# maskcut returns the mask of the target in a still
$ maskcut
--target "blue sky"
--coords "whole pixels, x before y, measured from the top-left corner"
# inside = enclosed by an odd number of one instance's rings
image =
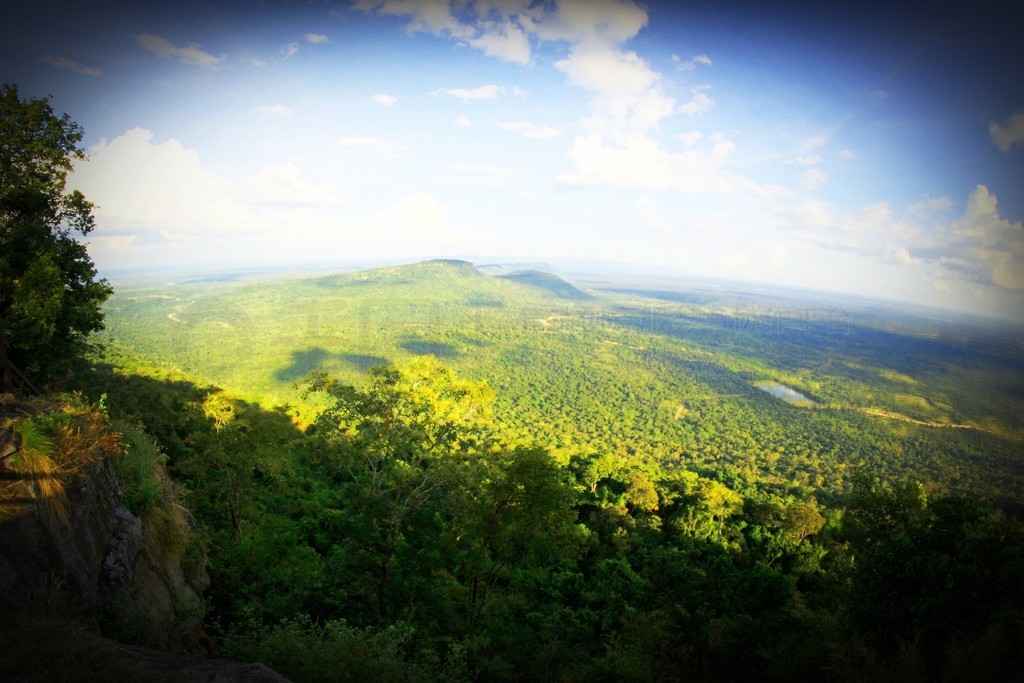
[[[90,250],[102,271],[168,265],[233,265],[459,257],[480,261],[586,259],[650,265],[682,275],[741,279],[882,297],[1024,320],[1024,80],[1019,75],[1024,46],[1014,32],[1024,11],[1021,2],[900,4],[712,2],[383,0],[296,3],[267,1],[222,3],[83,3],[56,14],[40,4],[15,7],[1,29],[3,77],[29,96],[52,95],[53,106],[84,126],[90,160],[80,165],[71,181],[98,205]]]

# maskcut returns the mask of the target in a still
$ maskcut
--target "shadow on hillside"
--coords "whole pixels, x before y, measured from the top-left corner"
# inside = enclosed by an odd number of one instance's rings
[[[373,367],[389,364],[388,359],[381,356],[349,353],[333,353],[321,347],[314,347],[309,349],[293,351],[290,364],[275,372],[275,378],[281,381],[294,382],[303,380],[313,372],[326,369],[327,365],[333,361],[339,361],[351,366],[363,373]]]
[[[309,349],[292,351],[290,364],[276,371],[275,378],[281,381],[293,382],[298,381],[308,376],[311,372],[323,369],[324,365],[333,354],[322,347],[314,347]]]
[[[199,435],[213,433],[215,429],[214,419],[204,411],[204,402],[223,391],[219,387],[198,385],[180,379],[161,379],[138,374],[128,374],[108,363],[98,363],[81,380],[81,388],[91,401],[98,402],[103,395],[111,417],[139,423],[155,438],[169,459],[171,469],[195,452],[194,446]],[[244,415],[247,422],[257,426],[260,437],[270,442],[282,443],[303,436],[284,406],[267,410],[255,404],[239,399],[231,399],[230,403],[237,414]]]
[[[339,353],[334,356],[364,373],[373,367],[389,365],[389,362],[386,357],[370,355],[346,353]]]
[[[400,347],[415,355],[431,355],[435,356],[439,359],[449,359],[459,357],[459,351],[454,347],[448,344],[438,342],[420,341],[411,340],[402,343]]]

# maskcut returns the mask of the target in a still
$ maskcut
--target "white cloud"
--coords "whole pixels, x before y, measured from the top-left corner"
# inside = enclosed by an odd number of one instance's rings
[[[918,265],[921,263],[920,259],[914,258],[906,247],[902,246],[896,246],[892,247],[888,247],[883,250],[883,260],[887,262],[908,265]]]
[[[639,54],[624,47],[648,24],[648,12],[633,0],[562,0],[556,3],[518,0],[356,0],[354,7],[362,11],[403,18],[408,33],[425,32],[448,38],[501,59],[523,63],[530,59],[532,44],[566,43],[568,52],[554,63],[570,83],[591,93],[589,114],[579,122],[584,132],[574,140],[569,157],[572,167],[556,178],[559,185],[580,187],[605,185],[649,189],[676,189],[714,193],[747,192],[768,200],[785,192],[782,188],[757,184],[723,168],[734,145],[719,134],[698,149],[701,138],[690,135],[684,138],[685,152],[668,152],[662,146],[661,123],[672,115],[701,115],[715,105],[707,85],[689,86],[683,103],[666,94],[662,76]],[[498,85],[435,91],[464,100],[492,99],[505,92]],[[556,129],[517,121],[499,123],[505,129],[527,137],[554,137]],[[673,60],[684,70],[712,65],[712,59],[705,54],[697,54],[686,60]]]
[[[344,149],[386,155],[395,155],[403,153],[407,150],[406,146],[396,142],[384,139],[369,137],[346,137],[337,141],[337,147]]]
[[[300,51],[300,45],[296,42],[292,42],[280,49],[285,58],[283,59],[288,59],[296,54]]]
[[[571,187],[606,186],[653,190],[677,190],[686,192],[725,195],[742,193],[766,200],[772,200],[787,193],[782,187],[760,185],[724,168],[735,149],[734,143],[717,133],[709,137],[706,145],[698,148],[691,147],[681,152],[666,152],[655,140],[648,138],[637,138],[624,145],[608,144],[601,136],[593,134],[576,138],[570,155],[575,170],[560,174],[556,180],[561,185]]]
[[[102,69],[95,67],[89,67],[67,57],[56,57],[45,53],[41,58],[42,61],[58,68],[80,74],[95,77],[99,77],[103,75]]]
[[[785,163],[789,165],[797,165],[802,166],[815,165],[821,162],[821,155],[802,155],[786,160]]]
[[[543,126],[527,120],[522,121],[504,122],[500,122],[496,125],[502,129],[509,131],[528,139],[551,139],[560,135],[560,131],[554,128],[547,126]]]
[[[453,123],[459,127],[470,127],[471,125],[470,119],[467,116],[461,115],[454,119]]]
[[[556,67],[565,73],[575,85],[604,94],[625,95],[634,95],[644,92],[659,80],[659,75],[650,68],[646,61],[633,52],[626,52],[601,46],[586,44],[574,48],[568,57],[555,63]]]
[[[358,0],[352,5],[355,9],[379,14],[406,18],[405,30],[410,33],[424,32],[445,37],[481,50],[486,54],[507,61],[524,64],[530,60],[532,41],[600,42],[606,45],[619,44],[635,36],[647,23],[647,12],[631,2],[619,0],[563,0],[558,3],[536,3],[529,0],[480,0],[472,3],[443,0]]]
[[[200,44],[192,43],[185,47],[178,47],[161,37],[153,34],[142,34],[135,37],[137,42],[145,48],[165,59],[173,59],[183,64],[193,65],[208,69],[215,69],[217,64],[225,59],[226,55],[216,57],[202,50]]]
[[[671,57],[671,61],[675,64],[677,69],[683,71],[694,71],[699,66],[712,66],[712,61],[708,55],[704,54],[697,55],[687,60],[682,60],[678,55],[674,54]]]
[[[383,202],[371,199],[368,208],[339,213],[336,206],[347,198],[333,186],[305,182],[299,167],[292,163],[268,167],[237,181],[204,168],[197,153],[174,140],[156,143],[152,132],[137,128],[88,149],[89,161],[79,162],[69,180],[71,188],[80,189],[96,204],[97,227],[89,239],[90,253],[101,269],[171,265],[247,263],[312,260],[341,255],[348,257],[422,258],[425,254],[452,255],[491,248],[486,236],[459,230],[449,224],[449,210],[443,202],[421,191]],[[485,166],[466,165],[455,170],[491,174]]]
[[[513,21],[504,18],[504,20],[479,24],[481,31],[479,36],[467,39],[467,43],[482,50],[488,55],[510,62],[525,64],[529,62],[531,54],[531,47],[529,38],[525,31]]]
[[[1015,112],[1003,125],[993,121],[989,125],[989,133],[992,140],[1002,152],[1009,153],[1014,146],[1018,144],[1024,143],[1024,110]]]
[[[564,40],[572,43],[597,42],[607,44],[620,44],[636,36],[643,27],[647,25],[648,17],[646,11],[632,2],[617,0],[563,0],[554,7],[542,7],[527,13],[522,22],[542,40]]]
[[[721,265],[728,270],[734,270],[744,268],[748,262],[748,257],[745,252],[737,251],[730,251],[722,255],[720,259]]]
[[[270,115],[285,116],[293,116],[294,110],[282,104],[268,104],[266,105],[262,105],[256,108],[257,112]]]
[[[458,237],[444,223],[449,210],[444,204],[423,192],[414,192],[400,199],[386,211],[376,214],[372,220],[372,231],[376,241],[386,244],[390,242],[394,248],[401,250],[408,247],[421,248],[426,244],[435,248],[440,243],[447,243]]]
[[[346,198],[333,187],[308,184],[300,179],[298,169],[292,162],[281,166],[266,167],[256,174],[243,179],[238,186],[239,195],[245,203],[253,205],[305,206],[324,205],[338,205]]]
[[[691,147],[698,143],[704,138],[704,134],[700,131],[695,130],[680,134],[675,137],[683,142],[684,146]]]
[[[807,201],[787,213],[794,219],[794,234],[824,249],[876,258],[881,262],[927,268],[932,278],[945,283],[957,281],[1019,291],[1024,289],[1024,228],[1020,221],[1010,221],[999,216],[997,198],[983,185],[978,185],[968,197],[963,214],[953,221],[934,222],[934,210],[945,211],[951,206],[947,198],[929,198],[910,205],[901,216],[885,202],[873,204],[853,213],[844,213],[823,202]]]
[[[945,212],[952,208],[953,202],[951,198],[947,196],[933,198],[928,195],[924,195],[920,201],[910,205],[907,209],[909,213],[920,219],[925,219],[930,218],[933,214]]]
[[[852,160],[857,158],[857,154],[853,150],[847,149],[842,149],[837,153],[839,157],[845,160]]]
[[[818,168],[810,168],[803,173],[800,177],[798,183],[801,188],[806,191],[813,191],[819,189],[827,184],[827,175]]]
[[[377,93],[372,96],[372,101],[383,106],[387,106],[389,107],[397,103],[398,99],[397,97],[389,94]]]
[[[1012,222],[1001,217],[998,210],[998,199],[983,185],[978,185],[968,199],[964,215],[952,225],[951,235],[958,244],[963,246],[965,253],[976,262],[976,269],[981,277],[1000,287],[1016,290],[1024,290],[1024,227],[1020,221]]]
[[[97,204],[96,215],[100,229],[112,222],[126,228],[138,226],[138,231],[153,233],[163,230],[175,232],[204,232],[215,226],[218,231],[242,231],[244,224],[237,206],[231,199],[233,186],[229,179],[204,169],[196,152],[185,148],[175,140],[153,145],[153,132],[136,127],[109,142],[104,140],[88,150],[90,161],[76,167],[72,183]]]
[[[263,60],[254,58],[249,61],[254,67],[261,68],[266,66],[268,63]]]
[[[710,86],[698,86],[690,89],[690,99],[679,107],[678,112],[689,115],[698,115],[708,112],[713,106],[715,101],[705,92]]]
[[[476,162],[460,162],[449,165],[450,170],[455,174],[454,180],[463,183],[495,187],[503,185],[508,175],[507,171],[498,167],[488,164]]]
[[[527,11],[529,2],[478,2],[468,5],[456,3],[462,17],[455,17],[447,0],[358,0],[352,7],[361,10],[386,15],[406,17],[410,21],[404,26],[408,33],[425,32],[450,38],[481,50],[486,54],[507,61],[524,64],[530,60],[531,48],[529,36],[521,23],[521,13]]]
[[[450,168],[454,171],[461,174],[483,176],[494,178],[503,174],[502,170],[494,166],[486,164],[469,162],[460,162],[451,165]]]
[[[328,36],[324,34],[308,33],[303,37],[306,41],[312,44],[319,44],[331,42]]]
[[[498,97],[502,90],[499,85],[489,84],[471,88],[464,88],[444,89],[437,91],[442,94],[446,94],[461,100],[466,101],[489,99],[494,99]]]

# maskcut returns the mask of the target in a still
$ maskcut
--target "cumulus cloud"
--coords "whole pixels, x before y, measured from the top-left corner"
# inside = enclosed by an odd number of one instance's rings
[[[512,132],[524,138],[531,139],[551,139],[561,134],[559,130],[549,126],[543,126],[527,120],[507,122],[500,122],[496,125],[502,129]]]
[[[448,95],[464,101],[480,100],[487,99],[494,99],[498,97],[502,90],[500,86],[492,84],[478,86],[474,88],[465,88],[443,89],[436,92]]]
[[[470,127],[471,125],[470,119],[467,116],[461,115],[455,118],[453,122],[456,126],[461,127]]]
[[[999,215],[997,197],[989,192],[986,186],[979,184],[968,199],[964,215],[953,224],[951,232],[955,244],[963,245],[965,253],[974,259],[979,276],[1003,288],[1024,291],[1024,227],[1020,221],[1010,222]]]
[[[218,64],[225,59],[227,55],[217,57],[203,51],[198,43],[192,43],[185,47],[178,47],[160,36],[153,34],[142,34],[136,37],[137,42],[145,48],[165,59],[172,59],[184,64],[197,66],[207,69],[215,69]]]
[[[229,179],[204,169],[196,152],[185,148],[174,139],[154,145],[152,132],[136,127],[111,141],[104,140],[88,150],[90,161],[77,167],[71,182],[97,204],[96,217],[101,226],[143,226],[142,230],[157,234],[161,230],[176,232],[205,231],[216,225],[219,231],[240,231],[244,228],[236,203],[232,201],[232,184]]]
[[[301,169],[294,162],[269,166],[238,180],[211,171],[202,164],[199,154],[174,140],[157,142],[152,132],[137,127],[109,141],[104,139],[88,150],[88,160],[79,162],[69,179],[70,187],[81,190],[96,203],[97,228],[90,236],[90,254],[102,269],[166,265],[252,263],[332,257],[421,257],[428,253],[451,256],[494,248],[490,237],[461,229],[452,223],[445,202],[422,191],[363,201],[363,208],[339,212],[337,206],[348,199],[342,191],[330,185],[305,180]],[[450,169],[467,177],[499,177],[503,170],[466,162]]]
[[[376,239],[385,238],[399,248],[406,247],[418,247],[450,242],[455,236],[452,231],[445,226],[445,220],[448,210],[444,204],[423,192],[415,192],[401,198],[385,211],[374,215],[372,219],[372,230]]]
[[[289,59],[300,51],[300,45],[296,42],[292,42],[280,49],[285,59]]]
[[[989,125],[989,133],[992,140],[1002,152],[1007,153],[1016,145],[1024,143],[1024,110],[1015,112],[1003,125],[997,122],[991,122]]]
[[[333,187],[309,184],[299,179],[299,168],[291,162],[281,166],[266,167],[256,174],[245,178],[238,184],[239,197],[246,203],[252,205],[303,206],[336,205],[342,203],[346,198]]]
[[[877,258],[881,262],[927,268],[933,279],[945,283],[959,281],[1017,291],[1024,290],[1024,228],[1020,221],[1010,221],[999,215],[997,198],[983,185],[978,185],[968,197],[962,215],[952,220],[938,220],[937,216],[948,211],[952,203],[948,198],[925,198],[899,212],[883,201],[854,212],[844,212],[827,203],[809,200],[786,212],[793,221],[793,234],[824,249]]]
[[[699,66],[712,66],[712,59],[706,54],[697,55],[687,60],[683,60],[678,55],[673,54],[670,59],[676,66],[677,70],[690,72],[695,70]]]
[[[66,57],[56,57],[45,53],[40,60],[57,68],[88,76],[99,77],[103,75],[102,69],[96,67],[91,67],[84,65],[77,61]]]
[[[371,99],[374,103],[389,107],[397,103],[398,99],[397,97],[389,94],[378,93],[373,95]]]
[[[140,237],[169,234],[248,233],[264,223],[253,207],[270,204],[297,206],[334,205],[344,201],[343,195],[330,187],[311,184],[301,180],[299,170],[294,164],[268,167],[237,182],[204,168],[197,153],[173,139],[154,144],[154,133],[136,127],[111,141],[103,140],[88,150],[89,161],[77,167],[71,181],[97,204],[97,219],[105,232],[130,231]]]
[[[455,174],[451,179],[460,183],[493,187],[503,186],[509,175],[509,171],[489,164],[474,162],[459,162],[450,165],[449,169]]]
[[[806,170],[800,177],[798,183],[801,188],[806,191],[813,191],[819,189],[827,184],[827,178],[826,174],[816,167]]]
[[[479,35],[466,39],[469,44],[484,51],[487,55],[511,62],[525,64],[529,62],[531,54],[531,46],[529,37],[522,27],[510,19],[504,19],[500,21],[488,21],[482,23]]]
[[[706,92],[710,86],[703,85],[691,88],[689,92],[691,98],[677,109],[681,113],[691,115],[699,115],[705,113],[713,108],[714,102],[712,98]]]
[[[649,138],[636,139],[625,145],[608,144],[599,134],[577,137],[570,154],[575,169],[559,175],[556,180],[558,184],[568,187],[606,186],[654,190],[673,190],[720,195],[744,194],[766,200],[774,200],[789,193],[782,187],[761,185],[728,170],[726,166],[735,149],[734,143],[717,133],[708,137],[703,145],[690,147],[680,152],[665,151],[657,141]]]
[[[407,150],[406,146],[396,142],[384,139],[371,137],[362,137],[361,136],[340,138],[337,142],[337,147],[343,149],[385,155],[399,155]]]
[[[507,61],[524,64],[530,61],[533,41],[564,41],[572,43],[601,41],[607,44],[619,44],[635,36],[647,23],[647,13],[632,2],[620,0],[563,0],[558,3],[536,3],[529,0],[485,0],[469,3],[458,0],[357,0],[352,7],[366,12],[406,18],[405,30],[410,33],[423,32],[445,37],[481,50],[491,56]]]
[[[257,112],[265,114],[281,116],[291,116],[294,112],[294,110],[282,104],[268,104],[266,105],[262,105],[256,108]]]
[[[785,163],[789,165],[795,165],[804,166],[815,165],[821,162],[821,155],[802,155],[786,160]]]
[[[444,37],[504,60],[523,63],[530,60],[532,44],[557,44],[564,54],[553,63],[569,83],[590,93],[589,114],[580,120],[581,134],[574,140],[569,157],[571,168],[555,178],[560,185],[578,187],[605,185],[646,189],[679,189],[697,192],[748,192],[769,200],[785,192],[781,187],[760,185],[724,169],[734,144],[717,133],[710,141],[688,136],[684,152],[668,151],[663,145],[662,122],[674,115],[701,115],[715,105],[707,85],[691,85],[684,89],[682,96],[671,94],[661,74],[627,45],[648,23],[648,12],[634,0],[565,0],[540,3],[529,0],[357,0],[353,6],[361,11],[403,18],[406,32],[423,32]],[[471,88],[448,89],[436,92],[465,100],[493,99],[504,92],[497,84]],[[499,123],[504,129],[532,138],[555,137],[557,130],[521,121]],[[684,72],[713,64],[707,54],[697,54],[685,60],[677,56],[673,61]]]
[[[324,34],[308,33],[303,37],[306,41],[312,44],[320,44],[329,42],[329,37]]]
[[[386,15],[404,17],[408,20],[405,26],[406,31],[410,33],[424,32],[453,39],[461,43],[480,49],[490,56],[512,62],[524,64],[529,61],[531,53],[530,40],[521,20],[529,10],[529,2],[479,2],[470,4],[458,3],[451,7],[447,0],[421,0],[415,3],[404,0],[358,0],[352,5],[356,9]]]

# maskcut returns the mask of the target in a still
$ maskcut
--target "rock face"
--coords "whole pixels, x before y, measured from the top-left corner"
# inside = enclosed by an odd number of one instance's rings
[[[141,522],[121,504],[121,493],[110,461],[103,460],[83,469],[65,482],[67,521],[48,514],[43,505],[27,501],[8,512],[4,521],[0,523],[0,606],[12,609],[35,603],[52,603],[64,599],[66,611],[86,615],[92,615],[102,600],[118,593],[131,583],[136,558],[141,547]]]
[[[142,521],[125,508],[111,462],[105,458],[66,478],[65,485],[67,520],[47,513],[46,507],[30,499],[7,511],[0,525],[0,612],[28,611],[36,613],[82,617],[95,622],[100,615],[118,634],[155,647],[200,653],[206,648],[201,625],[202,593],[210,584],[202,557],[188,561],[187,533],[193,523],[188,512],[171,501]]]

